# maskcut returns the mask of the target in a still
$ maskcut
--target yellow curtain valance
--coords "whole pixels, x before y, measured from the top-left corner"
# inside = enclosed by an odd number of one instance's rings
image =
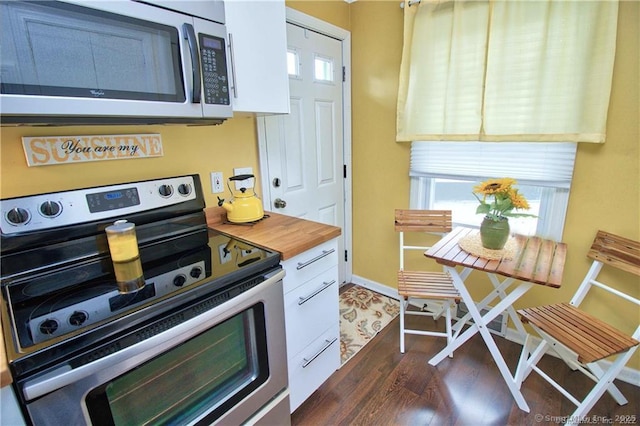
[[[520,1],[501,0],[443,1],[424,0],[419,4],[405,5],[403,57],[401,65],[397,115],[397,140],[566,141],[604,143],[615,52],[618,1],[577,1],[555,0]]]

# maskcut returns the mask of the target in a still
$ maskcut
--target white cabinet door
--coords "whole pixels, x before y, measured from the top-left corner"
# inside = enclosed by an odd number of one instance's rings
[[[340,356],[339,323],[335,322],[327,331],[299,353],[293,358],[288,360],[290,399],[290,408],[292,413],[340,367]]]
[[[285,308],[287,324],[286,332],[287,340],[287,357],[292,358],[326,330],[329,324],[335,323],[339,316],[339,304],[336,302],[339,298],[337,266],[334,267],[285,295]]]
[[[289,384],[292,412],[340,367],[339,294],[338,273],[337,238],[318,245],[283,262],[282,265],[286,272],[284,279],[284,294]]]
[[[289,85],[287,67],[286,17],[284,0],[225,0],[225,14],[227,30],[229,38],[229,54],[231,59],[232,85],[232,104],[234,112],[247,112],[264,114],[289,112]]]

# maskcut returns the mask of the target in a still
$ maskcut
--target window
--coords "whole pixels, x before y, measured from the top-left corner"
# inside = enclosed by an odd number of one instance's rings
[[[300,77],[299,63],[298,52],[294,50],[287,50],[287,68],[289,76]]]
[[[322,82],[334,82],[334,67],[333,60],[329,58],[323,57],[316,55],[314,61],[314,80]]]
[[[454,225],[479,227],[482,218],[475,213],[478,203],[472,192],[474,185],[489,178],[511,177],[518,181],[517,187],[530,203],[530,209],[526,213],[535,214],[537,218],[509,218],[512,232],[561,240],[567,208],[576,148],[576,143],[524,143],[448,142],[413,142],[411,152],[411,188],[410,207],[418,209],[451,209]]]

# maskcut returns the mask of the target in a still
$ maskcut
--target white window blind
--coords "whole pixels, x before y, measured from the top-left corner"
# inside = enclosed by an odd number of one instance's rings
[[[410,177],[435,177],[469,179],[475,179],[511,177],[524,184],[569,189],[573,172],[576,150],[576,143],[542,142],[531,143],[513,142],[456,142],[416,141],[411,145]]]

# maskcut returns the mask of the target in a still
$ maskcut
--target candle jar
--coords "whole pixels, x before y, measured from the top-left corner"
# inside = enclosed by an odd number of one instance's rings
[[[137,291],[145,285],[139,254],[137,239],[135,231],[135,225],[124,220],[119,220],[105,229],[115,273],[116,279],[120,293],[128,293]]]

